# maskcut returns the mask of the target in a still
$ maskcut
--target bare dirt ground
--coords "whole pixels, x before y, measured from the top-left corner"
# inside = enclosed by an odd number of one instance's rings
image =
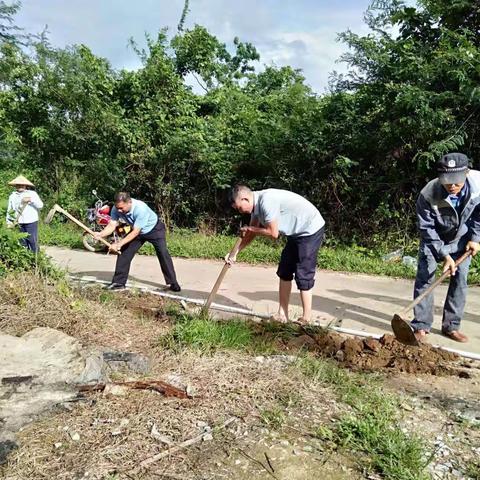
[[[192,399],[166,398],[155,392],[126,390],[88,394],[37,419],[18,434],[19,446],[0,469],[0,477],[11,480],[38,479],[236,479],[268,479],[289,480],[379,478],[362,467],[357,453],[343,450],[317,432],[335,423],[350,408],[339,400],[332,389],[304,375],[296,364],[296,356],[309,349],[311,354],[329,356],[345,368],[372,371],[372,359],[383,358],[390,342],[367,345],[361,339],[346,343],[348,339],[298,331],[292,335],[273,333],[271,328],[253,324],[256,335],[274,343],[279,352],[273,354],[244,351],[219,351],[204,353],[189,349],[172,350],[164,347],[160,339],[172,329],[171,306],[152,296],[133,297],[128,293],[121,293],[113,298],[95,287],[79,296],[67,286],[40,285],[22,277],[0,284],[0,330],[17,335],[29,330],[34,325],[58,328],[78,338],[82,343],[116,350],[144,353],[153,361],[148,377],[160,379],[181,387],[189,387],[194,394]],[[425,440],[425,451],[432,455],[429,471],[433,478],[469,478],[464,467],[480,459],[480,373],[476,364],[441,355],[437,357],[426,347],[410,359],[410,363],[430,366],[425,373],[412,375],[404,368],[381,367],[385,389],[401,396],[401,428],[419,435]],[[152,463],[146,468],[140,468],[141,462],[187,440],[200,436],[203,440]],[[112,373],[114,380],[139,378],[127,370]],[[412,355],[404,350],[395,352],[396,357]],[[228,419],[235,419],[225,428],[220,428]],[[318,347],[323,337],[326,348]]]

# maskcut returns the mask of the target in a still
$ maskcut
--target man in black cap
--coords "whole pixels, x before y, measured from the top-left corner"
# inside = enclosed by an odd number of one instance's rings
[[[474,257],[480,249],[480,171],[469,170],[469,160],[466,155],[459,153],[448,153],[437,164],[438,178],[431,181],[423,188],[417,201],[417,217],[421,240],[418,261],[418,267],[413,296],[417,297],[434,282],[437,263],[443,262],[443,271],[450,271],[451,277],[443,312],[442,334],[458,342],[468,342],[468,337],[459,331],[465,305],[467,289],[467,278],[471,257],[455,268],[455,260],[469,249]],[[418,340],[423,341],[430,330],[433,322],[434,306],[433,294],[430,294],[415,307],[412,327]]]

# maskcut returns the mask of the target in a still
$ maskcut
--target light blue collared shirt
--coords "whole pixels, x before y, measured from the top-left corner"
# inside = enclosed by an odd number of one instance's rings
[[[7,224],[12,224],[17,219],[18,215],[22,209],[22,199],[28,197],[32,199],[26,206],[18,220],[18,224],[27,224],[37,222],[39,219],[39,210],[43,208],[43,203],[38,194],[32,190],[26,190],[22,192],[15,191],[9,196],[6,219]]]
[[[119,212],[115,206],[112,208],[111,215],[111,220],[117,221],[120,219],[124,220],[129,225],[139,229],[141,234],[147,234],[155,227],[158,221],[158,216],[147,204],[142,201],[136,199],[132,199],[132,207],[126,214]]]

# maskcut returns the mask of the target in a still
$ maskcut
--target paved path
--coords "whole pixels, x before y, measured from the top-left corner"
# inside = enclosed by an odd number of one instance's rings
[[[409,280],[398,280],[389,278],[354,274],[345,274],[327,271],[318,271],[313,300],[314,316],[326,325],[333,320],[337,321],[336,325],[372,333],[390,332],[390,321],[394,312],[407,305],[411,299],[413,282]],[[277,291],[277,279],[274,266],[253,266],[245,264],[236,264],[228,273],[215,300],[219,303],[249,308],[257,312],[270,313],[276,311]],[[464,317],[462,321],[462,331],[469,336],[470,342],[466,344],[459,344],[441,336],[439,330],[441,322],[441,306],[446,293],[446,286],[442,285],[436,290],[436,317],[433,331],[428,339],[433,343],[478,353],[480,353],[480,287],[474,287],[470,289]],[[205,299],[212,287],[223,265],[222,261],[182,259],[177,257],[174,261],[183,296]],[[86,251],[47,247],[46,251],[59,264],[69,269],[72,273],[93,276],[103,280],[110,280],[114,269],[115,256],[91,253]],[[158,287],[163,286],[163,278],[156,257],[137,255],[132,264],[130,281],[137,284]],[[299,294],[295,292],[292,297],[291,317],[296,318],[301,313]]]

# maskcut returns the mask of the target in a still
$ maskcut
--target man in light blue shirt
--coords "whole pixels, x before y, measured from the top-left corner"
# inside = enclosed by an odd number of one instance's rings
[[[110,248],[121,253],[117,258],[114,276],[110,285],[106,289],[117,290],[124,289],[129,273],[131,262],[135,254],[146,241],[154,246],[165,281],[172,291],[179,292],[181,289],[177,281],[173,262],[167,248],[165,234],[165,226],[156,213],[152,210],[142,201],[131,198],[127,192],[118,192],[115,197],[115,205],[111,212],[111,220],[104,230],[95,235],[97,239],[109,236],[114,232],[120,220],[131,226],[133,231]]]
[[[20,231],[29,235],[21,240],[23,245],[34,252],[37,252],[39,248],[38,243],[38,228],[39,212],[43,207],[43,203],[38,194],[33,190],[27,188],[34,188],[34,184],[25,177],[21,175],[9,182],[9,185],[14,186],[16,190],[9,196],[6,219],[7,227],[11,228],[18,224]]]
[[[316,207],[303,197],[290,191],[275,189],[268,189],[260,191],[253,191],[244,185],[238,185],[231,190],[231,206],[241,213],[247,213],[251,215],[250,226],[242,228],[243,238],[238,250],[233,256],[227,255],[224,259],[229,263],[235,262],[237,254],[244,248],[258,235],[266,236],[277,239],[281,233],[287,237],[287,243],[282,252],[277,274],[280,279],[279,286],[279,309],[274,319],[280,321],[289,321],[289,303],[293,278],[300,292],[303,310],[302,317],[297,320],[303,323],[309,323],[311,319],[312,307],[312,291],[315,281],[317,254],[323,240],[325,221]]]

